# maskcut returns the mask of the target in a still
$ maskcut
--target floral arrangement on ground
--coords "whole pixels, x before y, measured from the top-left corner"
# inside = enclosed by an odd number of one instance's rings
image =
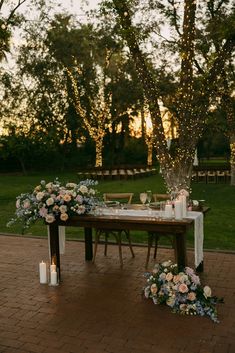
[[[36,186],[32,192],[19,195],[16,199],[16,206],[15,217],[10,220],[7,225],[10,226],[19,220],[23,225],[23,231],[34,223],[39,219],[43,219],[48,223],[52,223],[57,220],[66,221],[72,217],[90,212],[94,207],[97,200],[96,196],[98,191],[93,187],[97,185],[97,181],[88,179],[80,182],[78,184],[74,183],[61,183],[58,178],[51,182],[47,183],[43,180]]]
[[[176,313],[190,315],[195,315],[208,316],[215,322],[219,322],[217,314],[216,303],[223,303],[223,299],[212,295],[211,287],[201,285],[199,276],[194,271],[191,267],[187,267],[182,271],[179,270],[177,265],[172,263],[170,260],[160,264],[156,264],[152,272],[153,273],[146,273],[147,283],[144,289],[144,296],[153,300],[154,304],[165,304],[171,308],[173,313]]]

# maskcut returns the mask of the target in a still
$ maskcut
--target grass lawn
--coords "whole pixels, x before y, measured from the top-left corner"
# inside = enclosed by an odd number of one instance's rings
[[[192,199],[202,199],[206,200],[205,204],[211,208],[210,212],[206,215],[204,224],[205,234],[204,249],[231,250],[235,251],[235,191],[235,187],[228,184],[214,184],[192,183]],[[56,176],[62,181],[69,181],[77,182],[78,180],[76,173],[58,173],[54,174],[44,173],[35,173],[27,176],[17,175],[0,175],[0,233],[21,234],[21,229],[20,225],[15,225],[9,228],[5,225],[13,215],[15,210],[15,199],[17,195],[32,190],[43,178],[47,182],[54,180]],[[132,180],[100,181],[97,187],[102,197],[103,192],[134,192],[134,197],[133,202],[139,202],[139,194],[141,191],[152,190],[153,193],[165,193],[165,188],[164,183],[160,175],[153,176]],[[46,236],[47,234],[45,225],[40,221],[27,230],[26,235],[35,236]],[[66,234],[68,238],[83,238],[83,233],[82,229],[74,228],[68,228]],[[133,242],[146,242],[146,234],[141,232],[133,232],[132,233]],[[193,246],[193,232],[188,233],[188,245]]]

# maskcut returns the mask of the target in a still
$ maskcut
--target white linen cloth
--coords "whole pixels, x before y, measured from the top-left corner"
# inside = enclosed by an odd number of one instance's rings
[[[194,219],[194,246],[195,264],[196,269],[203,260],[203,252],[204,232],[204,216],[202,212],[190,211],[188,211],[187,214],[186,218]]]
[[[203,260],[203,252],[204,230],[204,217],[202,212],[190,211],[188,211],[186,217],[186,218],[195,220],[194,221],[194,249],[195,265],[196,269]],[[129,216],[133,216],[140,217],[138,216],[151,217],[159,217],[159,211],[153,210],[130,210],[110,208],[104,208],[101,210],[101,214],[106,215],[111,215],[115,217],[115,215]]]

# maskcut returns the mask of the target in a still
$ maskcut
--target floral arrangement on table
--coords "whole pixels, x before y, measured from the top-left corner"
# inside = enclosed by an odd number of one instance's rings
[[[144,275],[147,277],[147,284],[144,288],[144,296],[153,300],[154,304],[165,304],[171,308],[173,312],[182,314],[208,316],[215,322],[219,322],[217,316],[216,304],[224,301],[212,295],[212,292],[210,286],[201,286],[199,276],[197,276],[192,268],[187,267],[182,271],[178,271],[178,266],[169,260],[160,264],[156,264],[152,272]]]
[[[61,183],[57,178],[52,182],[46,183],[43,179],[34,189],[31,193],[24,193],[16,197],[16,206],[15,217],[10,220],[7,225],[9,226],[18,221],[20,221],[23,225],[23,231],[39,219],[43,219],[46,223],[52,223],[57,220],[66,221],[72,217],[90,212],[94,207],[96,203],[96,198],[97,192],[94,188],[97,182],[89,179],[79,182],[78,184],[74,183]]]

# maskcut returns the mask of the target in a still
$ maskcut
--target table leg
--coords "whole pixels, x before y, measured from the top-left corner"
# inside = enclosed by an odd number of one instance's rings
[[[92,239],[92,228],[84,228],[85,240],[85,260],[87,261],[91,261],[93,257]]]
[[[52,223],[52,224],[49,225],[50,239],[50,245],[51,261],[53,258],[53,260],[56,265],[58,276],[58,281],[62,280],[61,279],[60,260],[59,241],[59,229],[58,225]]]
[[[184,233],[178,233],[180,234],[175,234],[175,247],[174,245],[175,251],[175,257],[179,268],[182,269],[187,265],[187,261],[186,242],[186,234]]]

